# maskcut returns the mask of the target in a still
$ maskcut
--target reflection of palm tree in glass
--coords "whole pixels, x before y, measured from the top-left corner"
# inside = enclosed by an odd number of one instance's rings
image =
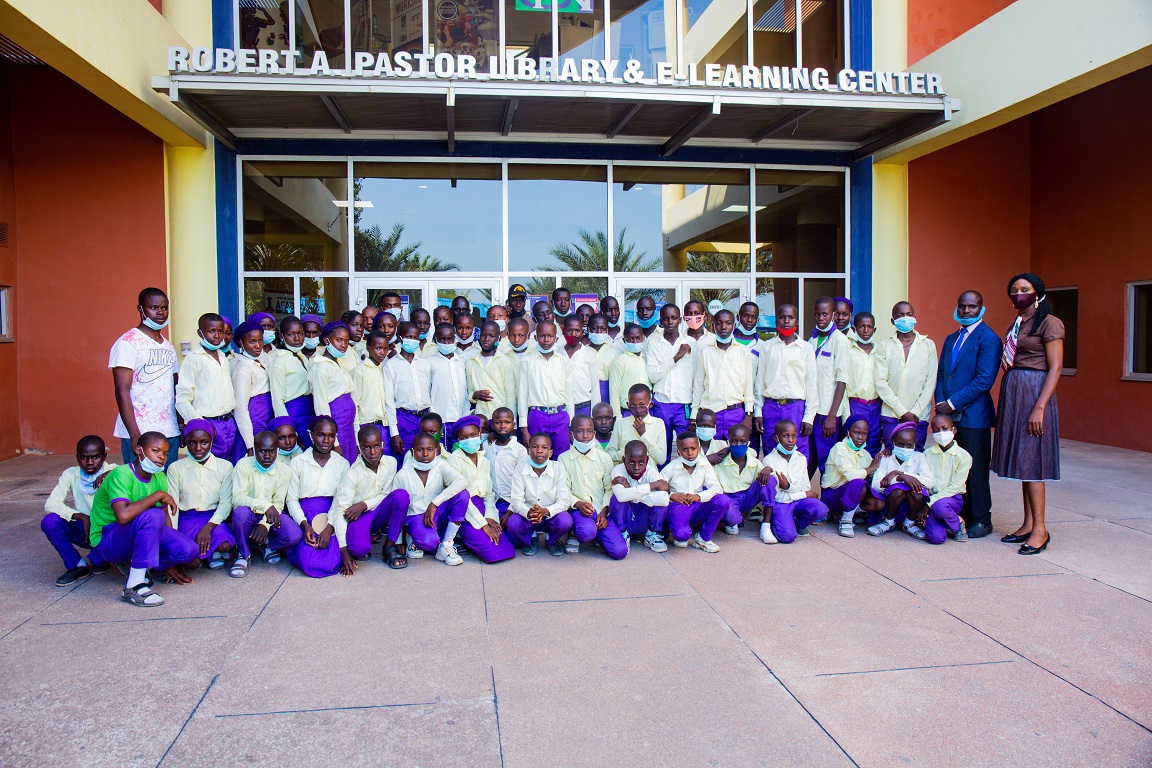
[[[688,251],[686,271],[729,274],[737,276],[747,276],[748,264],[748,255],[743,253],[707,252],[696,252]],[[739,291],[735,289],[724,289],[702,288],[692,290],[692,298],[701,301],[706,305],[714,299],[726,303],[739,296]],[[757,255],[757,273],[769,273],[772,269],[771,250],[760,250]],[[762,278],[758,283],[763,284]]]
[[[404,224],[395,223],[386,237],[378,225],[374,225],[365,229],[357,227],[355,233],[356,271],[373,272],[410,272],[459,271],[458,264],[419,253],[421,242],[401,246],[400,241],[404,231]]]
[[[578,231],[578,241],[571,244],[558,244],[547,251],[559,264],[537,266],[535,270],[543,272],[606,272],[608,268],[608,237],[603,231],[590,232],[582,227]],[[613,250],[613,265],[616,272],[652,272],[660,267],[659,257],[648,257],[646,252],[638,252],[635,243],[624,244],[626,229],[621,229]],[[607,293],[607,279],[603,277],[564,277],[562,285],[573,293],[590,293],[602,296]],[[530,293],[541,294],[549,293],[555,285],[552,279],[529,280],[526,287]],[[626,298],[633,299],[643,296],[658,296],[664,292],[656,289],[629,292]]]

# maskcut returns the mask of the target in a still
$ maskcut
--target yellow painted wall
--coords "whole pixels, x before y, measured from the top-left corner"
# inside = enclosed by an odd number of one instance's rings
[[[169,251],[169,288],[172,310],[171,338],[178,350],[182,340],[196,344],[196,322],[201,313],[217,311],[216,229],[214,151],[210,148],[167,146],[166,153],[168,171]]]
[[[877,318],[877,328],[881,335],[892,335],[889,311],[895,303],[908,298],[908,198],[907,165],[879,163],[874,166],[873,185],[873,311]]]

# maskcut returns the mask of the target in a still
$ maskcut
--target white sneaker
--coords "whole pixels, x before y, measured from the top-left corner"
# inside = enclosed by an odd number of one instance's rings
[[[919,540],[923,540],[927,537],[924,529],[912,522],[906,520],[904,523],[903,530],[909,535]]]
[[[894,529],[896,524],[894,520],[885,519],[880,522],[871,526],[867,530],[868,534],[872,536],[879,536],[887,533]]]
[[[700,534],[696,534],[691,541],[691,546],[702,550],[708,553],[716,553],[720,550],[719,546],[710,540],[708,541],[703,540]]]
[[[850,538],[854,538],[854,524],[850,521],[846,522],[840,522],[838,529],[839,536]]]
[[[724,532],[729,535],[733,535],[734,536],[739,534],[739,527],[736,525],[728,525],[724,527]]]
[[[648,530],[645,535],[644,544],[651,550],[659,553],[667,551],[667,546],[663,539],[654,531]]]
[[[778,543],[777,539],[772,532],[770,523],[766,522],[760,524],[760,538],[762,542],[769,545]]]
[[[413,543],[409,542],[406,552],[406,555],[409,560],[414,559],[422,559],[424,556],[424,551],[419,548]]]
[[[687,548],[689,543],[688,541],[674,540],[672,545],[677,548]]]
[[[580,550],[580,542],[571,537],[566,540],[565,549],[565,554],[577,554]]]
[[[448,565],[453,566],[461,565],[464,561],[457,552],[454,544],[449,541],[443,541],[439,546],[435,555],[436,559],[444,562]]]

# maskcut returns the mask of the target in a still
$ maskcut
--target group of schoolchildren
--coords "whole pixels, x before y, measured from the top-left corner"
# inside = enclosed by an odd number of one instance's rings
[[[379,304],[326,323],[319,317],[254,314],[238,325],[215,313],[199,317],[199,343],[181,364],[174,395],[187,456],[174,461],[166,435],[142,433],[127,465],[110,464],[103,440],[91,435],[77,443],[77,466],[67,469],[47,501],[43,529],[67,567],[59,585],[130,562],[124,601],[141,606],[160,605],[152,577],[184,584],[200,564],[241,579],[257,558],[271,564],[286,558],[307,576],[353,575],[378,542],[386,565],[397,570],[428,554],[451,566],[469,551],[486,564],[536,554],[540,535],[554,557],[595,545],[616,561],[628,555],[633,536],[658,553],[672,546],[717,553],[716,529],[735,536],[746,522],[757,522],[764,544],[790,543],[833,515],[841,536],[852,537],[858,524],[875,536],[897,529],[934,544],[967,539],[959,511],[972,458],[956,443],[952,419],[935,413],[936,349],[915,327],[915,309],[905,301],[892,308],[895,336],[874,343],[875,318],[842,298],[816,299],[811,338],[800,338],[797,307],[777,306],[774,336],[761,339],[757,304],[709,313],[700,301],[660,306],[649,296],[636,302],[635,322],[623,323],[616,298],[576,306],[565,288],[526,309],[526,290],[514,284],[506,306],[493,305],[478,327],[466,298],[403,318],[401,296],[387,292]]]

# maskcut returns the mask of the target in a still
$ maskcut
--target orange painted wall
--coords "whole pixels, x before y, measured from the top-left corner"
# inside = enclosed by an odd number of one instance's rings
[[[1011,4],[1015,0],[907,0],[908,29],[907,51],[909,64],[915,62],[949,42]]]
[[[16,199],[16,218],[19,237],[16,260],[18,385],[23,448],[71,453],[79,436],[91,432],[111,440],[116,413],[107,355],[115,338],[138,322],[136,293],[148,284],[166,288],[166,240],[163,144],[159,139],[49,67],[12,66],[8,69]]]
[[[0,222],[8,223],[9,247],[0,247],[0,285],[15,286],[17,276],[15,211],[16,201],[9,112],[9,90],[4,68],[0,68]],[[0,413],[0,460],[12,457],[20,452],[20,409],[17,394],[17,348],[15,343],[0,341]],[[19,298],[13,290],[11,297],[13,304]]]

